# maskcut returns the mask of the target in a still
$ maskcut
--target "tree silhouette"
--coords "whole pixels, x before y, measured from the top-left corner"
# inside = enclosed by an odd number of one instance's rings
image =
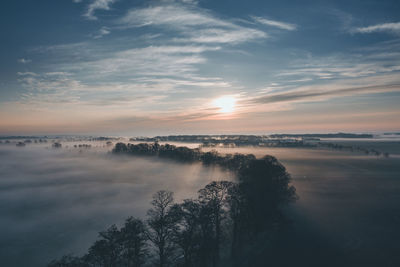
[[[99,233],[100,240],[95,241],[95,243],[89,248],[89,252],[84,258],[86,262],[93,266],[99,266],[110,267],[117,266],[120,264],[122,248],[122,245],[120,241],[120,232],[116,226],[113,225],[105,231]]]
[[[60,258],[61,259],[51,261],[47,266],[50,267],[85,267],[89,265],[82,260],[84,259],[71,255],[66,255]]]
[[[286,171],[285,167],[272,156],[265,156],[264,158],[252,160],[246,168],[243,168],[238,172],[241,192],[243,193],[246,200],[246,207],[251,225],[251,230],[256,233],[265,229],[266,225],[270,225],[276,218],[280,216],[280,208],[281,206],[290,202],[296,200],[295,188],[289,184],[291,177]]]
[[[189,266],[193,266],[198,259],[198,255],[201,243],[202,238],[201,237],[200,220],[201,206],[199,202],[194,200],[187,200],[189,199],[183,201],[183,203],[174,205],[171,211],[175,213],[175,216],[179,221],[174,233],[174,241],[181,251],[183,258],[183,265],[187,267]]]
[[[148,254],[147,241],[147,230],[145,225],[142,220],[131,217],[126,220],[124,227],[120,229],[121,235],[120,241],[122,245],[122,265],[130,267],[137,267],[142,266],[145,262],[146,258]]]
[[[243,244],[244,235],[245,231],[245,224],[248,219],[246,211],[246,200],[244,195],[241,189],[239,184],[236,183],[229,187],[228,192],[227,200],[229,207],[229,214],[232,224],[231,242],[231,246],[230,250],[232,259],[236,259],[240,252]]]
[[[156,252],[158,256],[157,264],[161,267],[167,266],[170,262],[173,255],[174,250],[173,235],[175,231],[177,220],[178,220],[173,212],[171,212],[171,207],[174,205],[173,192],[162,190],[153,195],[153,199],[151,203],[153,207],[147,213],[149,217],[147,221],[149,228],[148,234],[149,240],[153,243],[156,248]]]
[[[220,246],[222,234],[221,225],[225,211],[224,207],[225,208],[227,204],[227,199],[229,188],[233,186],[233,183],[228,181],[220,181],[216,182],[214,181],[205,186],[205,188],[199,190],[199,199],[202,204],[203,205],[211,210],[215,234],[214,239],[214,245],[213,262],[213,266],[217,266],[220,256]]]

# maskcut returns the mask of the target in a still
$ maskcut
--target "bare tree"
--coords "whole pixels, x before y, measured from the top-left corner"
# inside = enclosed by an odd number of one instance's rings
[[[126,220],[124,227],[121,230],[122,256],[123,261],[125,266],[132,267],[137,267],[142,266],[145,262],[147,254],[148,256],[147,242],[146,227],[142,220],[131,217]]]
[[[114,224],[105,231],[99,233],[100,240],[95,241],[95,242],[89,249],[89,251],[84,260],[90,265],[97,266],[111,267],[120,265],[120,256],[122,250],[120,240],[120,233],[118,229]]]
[[[212,216],[215,234],[214,241],[213,266],[217,266],[220,256],[220,246],[222,234],[221,226],[221,222],[223,218],[224,210],[227,204],[228,189],[232,187],[234,183],[227,181],[220,181],[216,182],[214,181],[206,185],[204,189],[199,190],[199,199],[202,204],[209,207],[212,213]]]
[[[176,225],[176,218],[171,210],[174,203],[173,192],[162,190],[153,195],[153,200],[151,203],[153,207],[148,212],[149,219],[147,220],[149,228],[148,235],[150,241],[154,244],[158,258],[157,264],[161,267],[168,266],[173,254],[174,249],[173,236]]]
[[[174,241],[180,249],[184,260],[183,264],[188,267],[193,266],[197,259],[200,246],[202,241],[200,224],[201,216],[201,210],[202,206],[198,201],[194,200],[187,199],[183,201],[183,203],[174,205],[172,209],[176,217],[179,221],[178,226],[175,230],[174,237]]]

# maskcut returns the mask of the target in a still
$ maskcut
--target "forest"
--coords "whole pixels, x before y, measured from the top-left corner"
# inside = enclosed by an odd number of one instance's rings
[[[205,165],[214,165],[233,171],[238,179],[234,182],[230,181],[213,181],[198,191],[198,198],[186,199],[179,203],[174,202],[174,192],[164,190],[154,193],[146,219],[129,217],[120,228],[114,225],[99,233],[98,239],[91,245],[86,254],[82,256],[66,255],[49,263],[48,267],[65,266],[161,266],[265,266],[278,260],[274,255],[272,249],[281,231],[289,222],[282,212],[282,208],[297,198],[295,189],[290,183],[291,177],[282,164],[274,157],[268,156],[259,159],[250,154],[221,155],[215,151],[209,152],[166,144],[162,145],[155,143],[130,144],[117,143],[112,151],[114,155],[152,156],[181,162],[185,164],[200,162]]]

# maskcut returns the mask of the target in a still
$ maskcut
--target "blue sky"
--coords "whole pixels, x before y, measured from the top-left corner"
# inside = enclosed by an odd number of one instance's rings
[[[0,77],[0,134],[59,134],[63,133],[145,135],[178,133],[246,133],[350,131],[355,132],[400,131],[400,3],[396,1],[193,1],[63,0],[59,1],[10,1],[1,8]],[[235,107],[227,112],[217,99],[223,99]]]

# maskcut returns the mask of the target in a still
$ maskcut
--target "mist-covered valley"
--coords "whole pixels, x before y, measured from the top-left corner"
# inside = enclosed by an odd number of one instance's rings
[[[144,217],[150,205],[152,193],[162,189],[173,191],[177,201],[194,197],[199,189],[214,180],[237,180],[234,174],[217,166],[205,166],[200,163],[182,163],[166,159],[110,154],[112,147],[103,142],[95,141],[84,141],[91,146],[78,146],[83,142],[61,141],[62,148],[53,148],[50,142],[46,144],[28,144],[22,148],[11,144],[0,144],[0,236],[0,260],[7,266],[44,266],[51,260],[70,253],[82,256],[95,239],[98,233],[113,224],[121,225],[128,216]],[[285,238],[278,244],[280,253],[289,253],[311,266],[319,264],[328,257],[335,257],[326,265],[336,266],[347,263],[375,266],[380,263],[386,266],[394,266],[399,262],[397,241],[400,236],[397,226],[400,221],[400,213],[398,192],[400,188],[400,159],[396,156],[385,158],[346,152],[316,149],[240,147],[236,148],[203,148],[203,152],[216,149],[222,154],[251,153],[258,157],[268,154],[275,156],[287,168],[300,199],[285,209],[292,223],[291,229],[285,234]],[[291,259],[282,259],[282,264],[291,264]],[[199,144],[180,144],[195,148]]]
[[[176,199],[191,198],[201,188],[213,180],[230,180],[235,178],[231,174],[218,168],[204,167],[200,164],[180,164],[176,162],[147,158],[116,156],[107,153],[107,148],[79,149],[66,148],[54,149],[49,146],[31,145],[23,148],[3,145],[0,149],[0,233],[0,258],[3,266],[43,266],[53,259],[69,253],[83,254],[95,239],[98,232],[113,224],[121,223],[129,216],[143,217],[150,205],[151,197],[154,192],[164,189],[174,191]]]

